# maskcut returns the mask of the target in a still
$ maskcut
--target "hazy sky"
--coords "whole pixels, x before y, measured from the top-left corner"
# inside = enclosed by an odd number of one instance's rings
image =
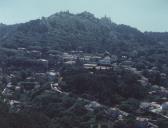
[[[42,16],[48,16],[56,12],[68,10],[73,13],[78,13],[84,11],[88,11],[95,14],[98,17],[106,16],[111,17],[112,21],[117,23],[120,24],[125,24],[130,25],[139,29],[143,31],[147,30],[148,31],[168,31],[168,0],[0,0],[0,22],[7,24],[11,24],[29,21],[29,20],[39,18]]]

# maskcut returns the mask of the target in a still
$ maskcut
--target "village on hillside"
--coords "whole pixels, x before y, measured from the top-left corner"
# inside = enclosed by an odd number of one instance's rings
[[[17,58],[15,57],[12,59],[2,62],[0,69],[0,78],[2,82],[1,84],[3,85],[1,97],[5,103],[9,104],[10,111],[15,112],[21,111],[23,108],[30,107],[30,103],[32,96],[41,90],[45,90],[45,92],[52,92],[57,93],[61,95],[70,95],[70,92],[66,91],[64,87],[67,82],[64,76],[64,72],[76,70],[88,72],[92,75],[103,72],[104,73],[109,72],[118,73],[118,77],[122,77],[122,72],[128,72],[132,74],[137,77],[137,81],[138,85],[143,87],[148,88],[147,98],[139,101],[138,107],[135,111],[125,112],[125,109],[122,109],[121,104],[115,104],[111,107],[106,106],[98,100],[81,96],[80,100],[87,102],[84,106],[87,111],[93,111],[98,108],[102,108],[107,116],[108,116],[108,120],[99,124],[99,128],[105,124],[109,128],[109,122],[112,126],[112,120],[123,120],[134,113],[134,116],[138,122],[139,128],[158,128],[156,121],[159,118],[168,119],[168,89],[162,86],[152,85],[147,77],[143,73],[143,72],[135,68],[135,63],[134,58],[126,55],[119,56],[111,54],[107,51],[103,53],[86,53],[80,50],[74,51],[65,52],[56,50],[51,50],[49,49],[44,51],[35,49],[18,48],[14,50],[17,52]],[[150,74],[158,72],[162,80],[167,79],[168,76],[164,73],[159,72],[154,66],[147,71]],[[129,102],[126,104],[132,104]]]

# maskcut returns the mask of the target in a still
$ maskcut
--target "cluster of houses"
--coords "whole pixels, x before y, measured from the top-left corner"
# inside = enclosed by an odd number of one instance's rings
[[[93,68],[98,70],[102,69],[103,70],[110,69],[112,66],[113,65],[117,63],[118,63],[118,65],[120,60],[120,64],[127,66],[131,66],[134,64],[131,58],[129,58],[125,55],[121,56],[118,56],[114,54],[110,54],[107,50],[103,53],[94,53],[96,54],[88,53],[84,53],[84,52],[79,50],[66,52],[55,50],[48,50],[44,52],[43,50],[43,52],[40,50],[34,49],[28,50],[25,48],[18,48],[18,52],[21,54],[23,54],[26,56],[30,57],[39,63],[40,66],[46,69],[50,69],[51,66],[53,68],[59,65],[63,66],[63,65],[67,66],[71,66],[77,64],[81,64],[86,69],[93,69]]]
[[[47,52],[43,53],[39,50],[28,50],[25,48],[19,48],[17,49],[19,54],[22,55],[29,57],[35,61],[36,61],[43,66],[47,68],[48,68],[49,64],[55,65],[58,64],[73,65],[79,62],[83,64],[84,66],[84,68],[93,68],[100,69],[100,68],[104,69],[108,69],[109,66],[110,68],[112,64],[117,62],[119,58],[115,55],[112,55],[108,52],[103,53],[95,55],[93,54],[85,53],[82,51],[77,51],[63,52],[55,50],[48,50]],[[124,56],[120,57],[122,58],[126,57]]]
[[[154,96],[152,97],[156,97],[157,96],[160,102],[163,102],[168,101],[168,89],[167,89],[164,87],[156,85],[153,85],[151,88],[150,92],[149,90],[149,95]]]
[[[40,50],[34,49],[28,50],[25,48],[18,48],[18,54],[26,57],[30,59],[28,61],[22,60],[25,62],[22,64],[29,63],[30,68],[32,65],[38,70],[32,70],[33,75],[28,77],[23,81],[19,81],[15,80],[17,76],[11,73],[6,75],[7,83],[5,88],[3,89],[2,94],[5,98],[5,102],[8,102],[10,106],[14,109],[15,108],[19,108],[14,111],[19,111],[22,103],[20,99],[24,98],[22,94],[28,94],[35,90],[36,90],[45,85],[43,85],[46,81],[50,84],[48,88],[60,93],[63,93],[59,87],[59,83],[61,83],[62,79],[61,74],[60,76],[59,68],[65,66],[70,66],[79,65],[86,69],[107,70],[113,68],[113,71],[118,70],[122,66],[126,70],[128,70],[139,76],[138,82],[140,82],[142,86],[149,86],[150,84],[151,88],[148,94],[154,97],[160,97],[160,103],[154,102],[145,102],[141,103],[140,108],[141,110],[153,113],[168,119],[168,104],[167,100],[168,94],[168,90],[164,87],[159,86],[155,85],[152,86],[149,82],[148,78],[144,77],[141,72],[131,66],[134,64],[132,60],[126,56],[117,57],[117,55],[113,55],[106,51],[105,53],[97,54],[93,54],[85,53],[82,51],[77,51],[63,52],[55,50],[46,50],[44,53]],[[95,101],[88,102],[88,104],[84,107],[89,111],[93,111],[98,108],[102,108],[106,115],[116,120],[122,120],[130,114],[124,112],[119,109],[115,108],[106,108],[102,105]],[[137,117],[137,120],[143,125],[151,125],[151,128],[157,128],[157,126],[149,123],[148,119],[141,117]],[[4,75],[2,69],[0,69],[0,77]],[[161,74],[163,78],[166,77],[165,74]],[[12,81],[18,81],[15,83]]]
[[[61,78],[59,72],[56,72],[52,70],[51,71],[40,73],[34,73],[33,76],[31,76],[27,77],[24,81],[17,81],[16,83],[13,81],[16,81],[17,77],[16,75],[11,74],[7,82],[8,82],[5,88],[3,89],[2,94],[4,98],[4,101],[10,105],[11,109],[16,109],[16,108],[18,109],[13,111],[18,111],[23,104],[22,103],[23,101],[27,99],[23,99],[26,97],[24,96],[29,97],[28,95],[32,93],[34,91],[38,90],[42,87],[43,87],[47,86],[43,83],[46,83],[46,80],[51,86],[52,87],[48,86],[48,89],[56,90],[56,88],[59,88],[58,85],[61,81]],[[60,92],[62,91],[58,90],[56,91],[61,91]]]
[[[115,122],[122,121],[126,119],[127,118],[129,118],[130,114],[123,111],[116,107],[109,107],[109,108],[95,101],[92,101],[85,105],[85,108],[89,111],[93,112],[97,109],[99,109],[102,113],[104,116],[106,120],[101,121],[97,120],[98,124],[97,124],[99,128],[104,127],[110,128],[114,126]],[[158,126],[153,123],[152,122],[149,118],[141,117],[142,116],[137,116],[136,119],[135,125],[140,128],[159,128]]]
[[[149,114],[153,117],[162,118],[168,120],[168,102],[163,102],[165,103],[160,104],[156,102],[142,102],[140,105],[140,107],[141,111],[145,111],[144,112]]]

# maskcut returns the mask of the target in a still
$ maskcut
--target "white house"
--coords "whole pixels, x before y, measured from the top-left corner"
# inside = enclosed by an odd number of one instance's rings
[[[166,102],[162,104],[161,107],[163,111],[168,111],[168,102]]]

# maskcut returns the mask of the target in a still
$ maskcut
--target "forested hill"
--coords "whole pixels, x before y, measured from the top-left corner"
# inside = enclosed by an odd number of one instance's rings
[[[159,46],[152,38],[136,29],[126,25],[119,25],[112,22],[110,18],[105,17],[101,18],[97,18],[92,14],[88,12],[84,12],[79,14],[72,14],[68,12],[61,12],[50,16],[35,20],[25,23],[13,25],[8,25],[0,24],[0,44],[4,47],[10,48],[23,47],[51,47],[57,49],[67,50],[71,50],[80,49],[89,52],[98,52],[102,51],[107,50],[114,53],[132,51],[134,48],[139,50],[147,48],[150,45]]]
[[[166,44],[168,41],[168,32],[145,32],[145,34],[151,38],[152,38],[157,42],[163,45],[167,45]]]

